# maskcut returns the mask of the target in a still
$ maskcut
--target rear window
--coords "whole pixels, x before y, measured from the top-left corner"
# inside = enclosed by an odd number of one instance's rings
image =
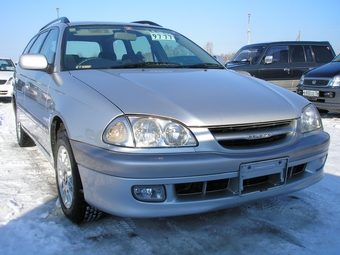
[[[334,57],[334,56],[330,47],[328,46],[312,46],[312,47],[314,54],[316,62],[322,62],[326,63],[331,61]]]

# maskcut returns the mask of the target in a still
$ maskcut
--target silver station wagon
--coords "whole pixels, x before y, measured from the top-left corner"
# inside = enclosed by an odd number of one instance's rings
[[[324,131],[318,111],[308,100],[285,89],[255,78],[228,70],[204,50],[182,35],[151,22],[143,21],[128,23],[90,22],[71,22],[64,17],[50,23],[41,29],[28,44],[20,58],[14,77],[13,105],[16,118],[17,139],[20,146],[38,145],[55,167],[57,186],[63,212],[72,221],[77,223],[97,219],[103,212],[124,217],[161,217],[200,213],[231,207],[244,203],[289,193],[305,188],[322,179],[330,141],[329,135]]]

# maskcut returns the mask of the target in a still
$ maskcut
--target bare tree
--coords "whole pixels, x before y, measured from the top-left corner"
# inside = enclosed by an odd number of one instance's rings
[[[205,48],[205,49],[209,54],[213,55],[213,43],[211,42],[207,42]]]
[[[226,62],[230,60],[232,56],[233,57],[235,54],[235,52],[231,53],[225,54],[221,54],[223,58],[224,58]]]

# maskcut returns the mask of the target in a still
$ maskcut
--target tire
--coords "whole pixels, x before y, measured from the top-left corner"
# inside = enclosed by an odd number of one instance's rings
[[[35,146],[35,144],[33,140],[31,138],[23,129],[21,125],[21,123],[17,115],[17,111],[15,107],[15,113],[16,131],[17,141],[19,146],[22,147],[30,147]]]
[[[61,207],[66,217],[75,223],[87,222],[99,219],[103,215],[101,211],[91,206],[85,202],[82,184],[78,168],[73,155],[68,137],[66,132],[64,129],[58,136],[54,151],[56,178],[58,193]]]

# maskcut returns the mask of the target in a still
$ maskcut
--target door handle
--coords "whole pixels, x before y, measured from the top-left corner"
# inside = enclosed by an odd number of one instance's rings
[[[284,71],[288,73],[289,75],[290,73],[290,68],[284,68]]]

